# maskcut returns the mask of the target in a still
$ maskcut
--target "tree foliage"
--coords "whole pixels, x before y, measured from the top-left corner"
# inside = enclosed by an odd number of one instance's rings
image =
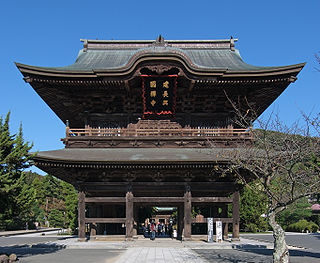
[[[8,113],[5,119],[0,118],[0,229],[14,228],[22,223],[21,221],[29,220],[31,215],[25,209],[32,200],[33,194],[32,190],[24,188],[24,183],[26,179],[23,175],[23,169],[30,167],[29,160],[33,157],[28,154],[33,145],[25,141],[24,143],[21,124],[20,126],[18,134],[11,135],[9,129],[9,121],[10,113]]]
[[[24,229],[27,225],[30,229],[36,221],[43,225],[47,225],[63,227],[64,226],[74,230],[77,225],[76,208],[77,210],[77,193],[73,186],[50,175],[43,176],[30,172],[25,172],[24,169],[30,167],[30,161],[34,155],[28,153],[33,145],[23,141],[22,127],[20,127],[18,134],[11,135],[9,129],[9,120],[10,114],[8,113],[5,119],[0,118],[0,229],[10,230],[19,229]]]
[[[260,189],[259,191],[259,186],[256,182],[252,182],[243,188],[240,194],[240,229],[250,232],[255,232],[264,231],[268,230],[268,223],[265,217],[267,210],[267,198],[265,194]]]
[[[291,127],[287,127],[274,116],[265,122],[259,121],[260,129],[254,131],[254,142],[251,146],[245,145],[234,151],[226,151],[222,153],[230,161],[229,172],[237,174],[239,179],[246,185],[252,180],[256,180],[258,189],[265,193],[267,200],[267,213],[268,221],[273,230],[275,248],[273,258],[274,262],[289,262],[289,252],[284,237],[284,231],[276,220],[276,216],[300,199],[319,192],[320,184],[320,167],[319,163],[320,149],[320,141],[319,137],[310,136],[311,126],[307,123],[303,126],[295,125]],[[244,117],[244,125],[248,125]],[[312,122],[317,129],[316,122]]]

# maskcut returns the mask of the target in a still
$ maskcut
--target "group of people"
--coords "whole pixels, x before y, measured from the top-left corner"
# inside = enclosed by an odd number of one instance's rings
[[[151,223],[150,223],[145,227],[144,228],[144,236],[146,237],[150,237],[151,240],[154,240],[156,236],[157,237],[168,237],[172,238],[173,236],[173,227],[171,223],[167,224],[165,224],[162,222],[155,223],[153,220]]]

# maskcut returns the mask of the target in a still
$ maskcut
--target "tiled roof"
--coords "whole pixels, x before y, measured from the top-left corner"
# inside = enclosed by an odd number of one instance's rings
[[[140,59],[145,58],[164,57],[173,58],[177,58],[191,68],[197,70],[209,71],[216,70],[243,72],[244,71],[254,71],[278,69],[283,67],[264,67],[249,65],[243,61],[238,50],[234,48],[234,40],[172,40],[164,41],[162,38],[162,41],[139,40],[131,41],[118,41],[88,40],[84,40],[84,47],[79,53],[75,63],[68,66],[58,67],[32,67],[39,69],[66,72],[91,72],[97,70],[109,70],[113,71],[122,70],[128,68]]]

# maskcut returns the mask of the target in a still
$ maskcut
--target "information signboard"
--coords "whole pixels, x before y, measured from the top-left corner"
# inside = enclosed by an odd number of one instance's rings
[[[213,218],[207,218],[208,234],[208,242],[213,242]]]
[[[216,221],[216,242],[222,242],[223,238],[222,222],[223,221]]]

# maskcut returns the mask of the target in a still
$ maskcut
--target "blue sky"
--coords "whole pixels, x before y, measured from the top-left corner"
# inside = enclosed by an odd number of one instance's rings
[[[300,112],[320,112],[319,100],[320,96],[320,73],[315,69],[317,65],[314,54],[320,51],[320,24],[318,18],[320,14],[320,0],[300,1],[296,0],[242,1],[231,0],[227,1],[165,1],[92,1],[73,0],[37,1],[33,0],[25,1],[12,0],[2,2],[0,11],[1,47],[0,65],[1,71],[0,115],[4,116],[10,109],[11,113],[11,130],[15,133],[22,122],[25,139],[34,143],[34,151],[50,150],[64,147],[59,138],[64,137],[65,127],[61,121],[33,90],[29,85],[22,80],[22,76],[13,63],[18,62],[38,66],[63,66],[73,63],[82,45],[79,38],[96,39],[155,39],[161,33],[165,39],[224,39],[232,36],[239,39],[236,45],[246,63],[261,66],[278,66],[307,62],[306,66],[298,76],[298,80],[289,87],[265,113],[278,112],[282,120],[289,124],[301,116]]]

